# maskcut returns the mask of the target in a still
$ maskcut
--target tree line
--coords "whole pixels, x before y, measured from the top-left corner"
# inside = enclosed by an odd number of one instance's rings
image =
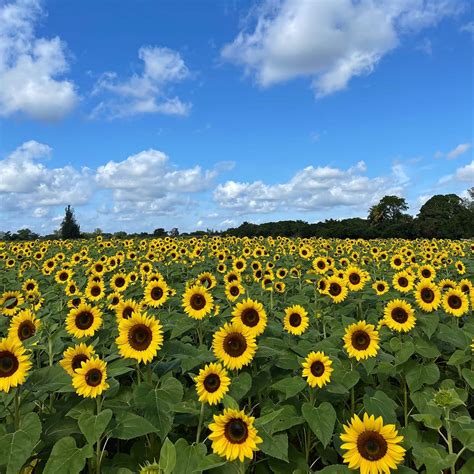
[[[367,218],[330,219],[312,224],[302,220],[288,220],[258,224],[246,222],[235,228],[219,231],[210,229],[188,233],[180,233],[177,227],[167,231],[163,228],[157,228],[151,233],[143,232],[130,234],[124,231],[105,233],[99,228],[90,233],[81,232],[72,208],[68,205],[65,209],[65,216],[58,230],[54,233],[42,237],[28,229],[21,229],[15,233],[7,232],[0,236],[0,239],[8,241],[44,239],[60,239],[95,238],[98,234],[108,238],[112,237],[119,238],[156,238],[168,236],[175,237],[180,236],[185,237],[211,235],[259,237],[281,236],[294,237],[353,238],[373,239],[378,238],[402,238],[406,239],[429,238],[461,239],[474,237],[474,187],[468,190],[468,196],[465,200],[455,194],[435,195],[425,202],[416,217],[407,213],[408,205],[405,199],[394,195],[384,196],[377,204],[370,207]]]

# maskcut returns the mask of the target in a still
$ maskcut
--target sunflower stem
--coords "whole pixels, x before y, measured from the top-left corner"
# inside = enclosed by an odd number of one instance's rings
[[[99,438],[96,443],[96,474],[100,474],[101,456],[101,440],[99,435]],[[100,414],[101,410],[101,406],[102,400],[100,395],[96,397],[96,413],[97,417]]]
[[[201,431],[202,427],[203,420],[204,416],[204,412],[205,404],[203,403],[201,403],[201,407],[198,425],[196,436],[196,444],[199,444]]]
[[[407,427],[408,423],[408,404],[407,383],[405,377],[402,376],[402,381],[404,389],[404,424],[405,428]]]
[[[15,406],[14,416],[15,430],[19,430],[20,424],[20,398],[18,392],[18,388],[16,391],[15,389],[14,402],[14,408]]]
[[[147,382],[150,384],[152,384],[152,369],[150,363],[147,367]]]
[[[355,390],[353,385],[351,388],[351,414],[354,414],[355,412]],[[351,373],[353,370],[353,364],[351,361]]]
[[[449,419],[449,409],[445,409],[445,419],[446,423],[447,439],[448,454],[453,454],[453,446],[451,429],[451,425]],[[450,470],[451,474],[455,474],[456,472],[455,466],[456,462],[456,458],[451,465]]]

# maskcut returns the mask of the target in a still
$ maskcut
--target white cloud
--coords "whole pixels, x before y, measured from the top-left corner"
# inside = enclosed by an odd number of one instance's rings
[[[474,160],[470,163],[457,169],[453,177],[457,180],[469,183],[472,185],[474,182]]]
[[[74,83],[69,80],[60,78],[69,70],[65,45],[58,36],[51,39],[35,38],[34,29],[35,25],[41,13],[40,3],[36,0],[19,0],[0,5],[0,116],[10,116],[14,114],[24,114],[35,119],[44,120],[58,120],[70,112],[78,101],[78,97]]]
[[[370,178],[362,174],[367,170],[364,162],[360,162],[346,170],[329,166],[317,167],[309,166],[298,172],[287,183],[275,184],[266,184],[261,181],[246,183],[231,181],[218,185],[214,192],[214,199],[221,207],[234,210],[237,214],[283,212],[288,210],[301,212],[341,207],[360,209],[365,211],[369,205],[375,202],[386,194],[399,194],[409,179],[404,175],[401,184],[398,175],[394,185],[394,177],[380,177]]]
[[[139,49],[138,55],[143,64],[143,73],[134,75],[122,81],[118,78],[116,73],[110,72],[104,73],[97,82],[92,95],[97,96],[107,96],[94,109],[91,115],[93,117],[104,115],[113,118],[117,118],[141,114],[158,113],[169,115],[186,116],[191,108],[190,102],[183,102],[179,97],[170,95],[170,89],[172,84],[182,81],[190,76],[190,71],[179,53],[168,48],[144,46]]]
[[[464,143],[456,146],[454,149],[447,153],[446,157],[449,159],[454,159],[466,152],[471,148],[471,144],[469,143]]]
[[[444,17],[458,12],[461,4],[456,0],[368,0],[362,1],[340,0],[303,1],[299,0],[267,0],[263,7],[257,10],[256,21],[242,30],[232,43],[225,45],[221,52],[223,58],[244,66],[246,73],[254,76],[258,84],[264,87],[298,77],[312,77],[312,86],[317,97],[322,97],[346,88],[351,78],[371,73],[382,58],[399,44],[403,34],[410,33],[435,24]]]
[[[471,21],[461,27],[460,30],[462,32],[466,32],[470,34],[474,39],[474,21]]]

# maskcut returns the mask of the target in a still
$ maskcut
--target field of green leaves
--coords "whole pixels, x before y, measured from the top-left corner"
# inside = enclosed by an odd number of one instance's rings
[[[99,237],[95,240],[14,242],[0,244],[0,472],[60,474],[90,473],[119,474],[142,473],[328,473],[471,474],[474,470],[474,355],[474,242],[441,240],[361,240],[216,237],[110,240]]]

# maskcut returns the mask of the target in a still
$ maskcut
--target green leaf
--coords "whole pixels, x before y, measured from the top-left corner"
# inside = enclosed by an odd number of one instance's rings
[[[351,474],[353,471],[350,470],[347,466],[343,465],[332,465],[326,467],[321,470],[317,471],[315,471],[315,473],[324,474]]]
[[[321,442],[324,448],[327,447],[331,440],[334,429],[335,422],[337,417],[334,409],[331,403],[323,402],[317,408],[313,407],[308,403],[304,403],[302,407],[302,412],[303,416],[314,433]]]
[[[39,440],[41,432],[41,423],[37,413],[28,413],[21,419],[20,428],[13,433],[6,434],[0,438],[0,465],[6,466],[6,474],[16,474],[20,472],[21,468],[30,456],[35,446]]]
[[[370,396],[367,394],[363,396],[364,407],[367,413],[376,417],[382,416],[384,421],[384,422],[395,423],[396,421],[396,408],[398,407],[397,403],[393,401],[393,399],[388,396],[383,391],[377,390],[374,394]]]
[[[306,381],[301,377],[296,376],[292,377],[288,377],[277,382],[272,385],[273,389],[283,392],[285,395],[285,400],[291,397],[296,395],[303,390],[307,386]]]
[[[440,447],[436,450],[434,447],[422,445],[424,446],[416,446],[413,450],[413,454],[417,462],[426,466],[427,474],[437,474],[444,469],[448,468],[456,458],[456,455],[452,454],[448,454],[445,450]]]
[[[160,452],[159,467],[163,474],[171,474],[176,464],[176,449],[172,442],[167,438],[166,438],[163,444]]]
[[[105,409],[98,414],[100,415],[93,415],[89,413],[83,413],[78,420],[78,424],[88,443],[92,445],[96,443],[104,432],[110,421],[112,417],[113,413],[111,409]]]
[[[416,352],[423,357],[428,358],[435,358],[439,356],[440,352],[436,345],[432,342],[421,337],[417,337],[414,342],[415,344]]]
[[[258,431],[258,435],[262,438],[263,442],[257,446],[264,452],[264,453],[272,457],[288,462],[288,437],[286,433],[273,434],[272,436],[264,427]]]
[[[112,436],[115,438],[126,440],[132,439],[149,433],[156,432],[156,428],[146,419],[133,413],[124,411],[116,413],[116,425],[112,432]]]
[[[439,316],[435,313],[430,313],[432,314],[424,315],[420,316],[417,320],[417,324],[430,340],[438,327],[439,323]]]
[[[466,351],[464,350],[456,350],[451,356],[447,362],[448,365],[459,366],[471,360],[472,357],[470,353],[466,353]]]
[[[276,419],[283,411],[283,408],[282,408],[278,410],[272,410],[269,414],[262,416],[260,416],[255,422],[255,427],[257,428],[262,427],[270,423]]]
[[[395,337],[391,339],[390,344],[391,347],[395,356],[396,365],[399,365],[407,361],[415,351],[415,347],[412,341],[408,340],[402,343],[398,338]]]
[[[426,364],[422,364],[411,360],[409,364],[406,368],[406,380],[410,390],[413,392],[421,388],[424,384],[430,385],[434,384],[439,380],[440,374],[439,370],[436,364],[433,362]]]
[[[421,422],[427,427],[432,429],[437,430],[442,427],[442,422],[439,418],[434,415],[428,414],[417,414],[411,416],[417,421]]]
[[[180,438],[175,444],[176,452],[179,454],[176,459],[176,464],[173,472],[176,474],[186,473],[201,472],[198,467],[205,457],[207,451],[205,445],[201,443],[196,445],[188,445],[187,440]]]
[[[471,388],[474,389],[474,371],[467,368],[464,368],[461,373],[462,373],[462,375]]]
[[[77,474],[83,471],[87,458],[92,457],[93,453],[92,447],[88,444],[81,448],[77,447],[75,439],[71,437],[65,437],[55,443],[45,467],[43,474]]]
[[[239,410],[239,405],[235,399],[234,399],[229,395],[225,395],[222,401],[224,408],[229,408],[237,410]]]
[[[232,379],[230,387],[229,395],[236,400],[240,400],[247,394],[251,387],[252,383],[252,378],[250,374],[246,372],[243,372],[236,377]]]

